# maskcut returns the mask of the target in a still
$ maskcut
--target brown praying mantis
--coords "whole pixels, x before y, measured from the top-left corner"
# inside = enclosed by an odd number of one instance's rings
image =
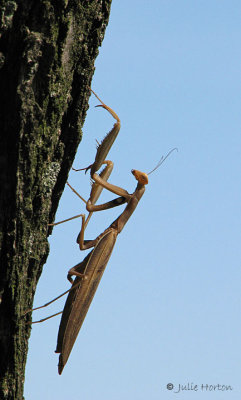
[[[162,157],[158,164],[149,174],[136,170],[131,171],[137,182],[136,190],[131,194],[124,189],[107,182],[113,167],[113,163],[105,159],[120,129],[120,120],[116,113],[102,102],[94,92],[93,92],[101,102],[101,106],[111,113],[111,114],[117,121],[112,129],[104,139],[98,148],[95,160],[93,164],[86,168],[87,171],[90,167],[90,173],[93,183],[89,199],[86,203],[86,208],[89,213],[87,220],[84,214],[79,215],[82,219],[82,225],[77,240],[80,250],[84,250],[93,248],[83,261],[69,270],[67,277],[72,284],[63,311],[58,334],[56,353],[60,353],[59,359],[58,370],[59,374],[61,374],[66,363],[89,308],[114,247],[117,237],[135,210],[139,202],[145,191],[145,185],[148,184],[148,175],[156,169],[169,155],[174,149],[169,152],[165,158]],[[92,213],[98,211],[106,210],[120,205],[126,203],[125,209],[104,232],[99,235],[93,240],[84,240],[84,234],[86,226]],[[118,197],[108,202],[98,205],[95,204],[99,197],[103,188],[117,195]],[[97,172],[103,164],[107,165],[99,175]],[[72,190],[77,194],[77,192],[69,185]],[[71,276],[75,276],[74,282]],[[82,200],[84,199],[78,195]],[[57,223],[49,225],[56,225]]]

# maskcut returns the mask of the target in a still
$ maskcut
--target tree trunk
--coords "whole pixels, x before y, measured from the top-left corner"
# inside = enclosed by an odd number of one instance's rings
[[[23,399],[24,373],[27,355],[30,326],[25,323],[30,319],[29,315],[23,316],[24,311],[32,307],[36,286],[48,254],[48,223],[52,222],[81,138],[81,130],[88,106],[89,88],[94,70],[94,62],[103,39],[110,12],[111,0],[18,0],[12,1],[2,0],[0,5],[1,17],[0,60],[0,183],[0,316],[0,400]]]

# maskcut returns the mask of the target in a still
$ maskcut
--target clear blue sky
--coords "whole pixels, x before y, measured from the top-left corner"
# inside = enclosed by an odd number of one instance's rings
[[[139,0],[114,0],[104,41],[97,59],[92,87],[103,100],[117,112],[121,119],[122,129],[108,157],[115,162],[115,169],[109,181],[132,192],[137,184],[130,172],[132,168],[149,172],[162,156],[175,146],[179,149],[151,176],[145,194],[136,211],[120,235],[96,295],[62,376],[57,373],[58,355],[54,354],[60,317],[42,324],[33,326],[26,375],[25,400],[77,400],[147,400],[174,399],[237,400],[241,398],[241,326],[240,319],[241,297],[240,185],[241,113],[240,109],[241,87],[241,24],[241,2],[219,0],[205,1],[155,0],[151,2]],[[40,305],[68,288],[66,277],[68,269],[82,260],[87,253],[80,252],[75,241],[82,221],[76,220],[55,228],[50,239],[51,251],[37,290],[35,305]],[[95,155],[95,139],[100,141],[112,126],[114,121],[105,110],[93,108],[98,102],[92,95],[81,144],[73,166],[82,167],[91,164]],[[66,187],[56,218],[57,221],[84,212],[84,204]],[[94,239],[122,210],[115,209],[93,216],[85,236]],[[70,172],[69,182],[87,199],[90,189],[89,176]],[[61,310],[64,303],[60,301],[48,309],[34,314],[34,320]],[[233,391],[221,391],[201,390],[201,384],[231,386]],[[176,393],[179,384],[184,385],[189,382],[197,385],[198,391]],[[167,383],[173,383],[174,390],[166,390]],[[101,200],[111,199],[113,195],[106,194]]]

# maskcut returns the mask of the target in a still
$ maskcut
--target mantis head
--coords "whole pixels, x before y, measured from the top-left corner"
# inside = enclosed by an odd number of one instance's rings
[[[148,175],[145,173],[138,170],[136,170],[132,169],[131,171],[134,176],[135,177],[139,184],[144,185],[148,184]]]

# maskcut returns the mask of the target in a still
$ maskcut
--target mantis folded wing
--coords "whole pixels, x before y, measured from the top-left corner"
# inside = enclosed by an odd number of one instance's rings
[[[76,276],[73,285],[75,288],[69,292],[63,312],[58,334],[56,353],[60,353],[58,369],[60,375],[66,363],[88,310],[104,271],[112,252],[116,239],[116,235],[114,231],[109,231],[102,236],[94,250],[89,253],[82,262],[72,269],[72,273],[78,273],[84,276]],[[76,286],[79,282],[80,286]]]

